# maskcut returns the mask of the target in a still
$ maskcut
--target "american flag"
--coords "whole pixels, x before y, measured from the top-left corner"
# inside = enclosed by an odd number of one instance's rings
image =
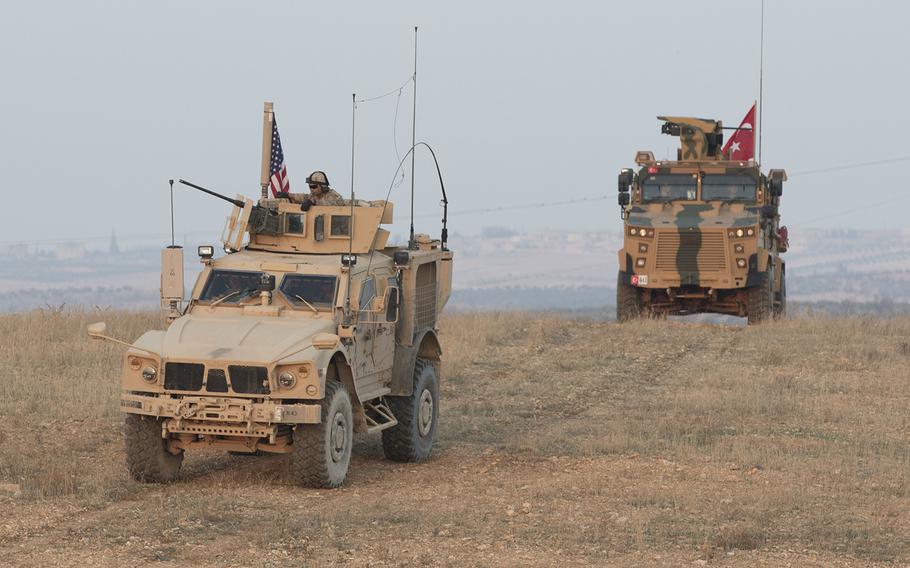
[[[270,168],[270,185],[273,196],[280,192],[287,192],[290,190],[287,172],[276,120],[273,115],[272,141],[271,145]]]

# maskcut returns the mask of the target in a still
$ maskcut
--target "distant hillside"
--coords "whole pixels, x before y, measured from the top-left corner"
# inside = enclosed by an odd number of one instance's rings
[[[456,254],[451,307],[455,309],[594,310],[613,305],[618,251],[622,237],[617,231],[594,232],[546,230],[524,234],[492,228],[477,236],[452,234],[451,245]],[[106,251],[92,251],[69,243],[56,246],[19,246],[0,251],[0,311],[14,311],[47,305],[111,306],[117,308],[146,308],[158,306],[160,249],[147,246],[129,249],[122,246]],[[852,310],[873,311],[910,302],[910,231],[818,230],[791,228],[791,250],[786,253],[789,301],[824,306],[824,310],[842,313],[843,306],[857,304]],[[197,243],[185,243],[187,286],[191,285],[199,270],[194,251]]]

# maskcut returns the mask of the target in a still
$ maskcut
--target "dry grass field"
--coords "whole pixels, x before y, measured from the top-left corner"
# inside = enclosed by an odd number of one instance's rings
[[[420,466],[384,461],[377,435],[359,440],[347,484],[339,490],[317,491],[294,486],[282,456],[235,457],[219,453],[190,454],[178,483],[165,486],[136,484],[128,479],[123,465],[117,383],[120,348],[84,338],[85,323],[104,318],[113,334],[131,340],[148,327],[162,325],[154,313],[57,313],[49,311],[0,316],[0,564],[14,566],[489,566],[870,566],[910,563],[910,320],[803,318],[751,328],[675,322],[645,322],[623,326],[521,314],[463,314],[446,317],[442,332],[445,350],[440,438],[433,460]]]

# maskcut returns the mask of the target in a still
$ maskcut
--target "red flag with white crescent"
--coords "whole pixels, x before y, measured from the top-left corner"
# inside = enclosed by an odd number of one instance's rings
[[[745,161],[753,159],[755,155],[755,121],[756,105],[753,104],[738,128],[727,141],[722,150],[723,155],[728,157],[728,159]]]

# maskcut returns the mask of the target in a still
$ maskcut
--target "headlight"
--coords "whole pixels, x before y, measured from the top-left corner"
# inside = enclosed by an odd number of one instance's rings
[[[142,378],[147,382],[152,383],[156,382],[157,378],[158,370],[153,366],[147,366],[142,369],[141,374]]]
[[[285,371],[280,374],[278,378],[278,382],[281,387],[285,389],[289,389],[293,388],[296,384],[296,378],[294,374],[288,371]]]

